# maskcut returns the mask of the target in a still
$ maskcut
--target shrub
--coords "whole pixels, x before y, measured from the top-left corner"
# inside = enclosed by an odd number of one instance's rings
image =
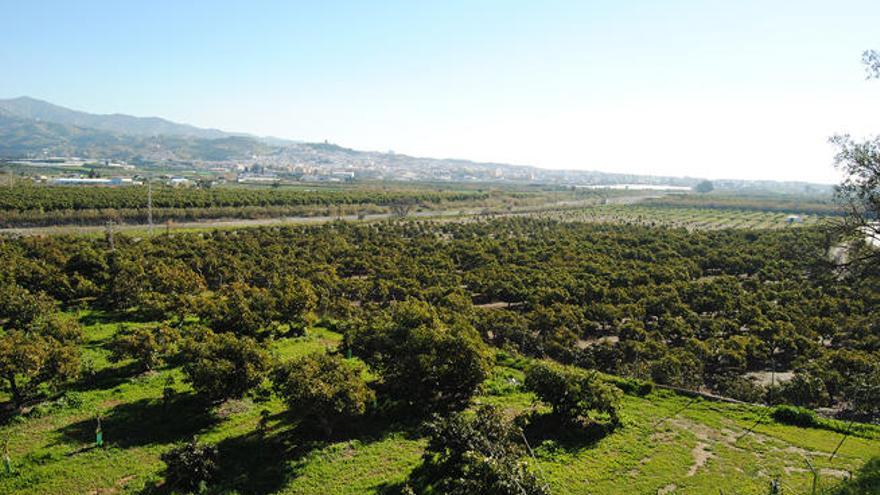
[[[826,405],[831,401],[823,380],[808,373],[796,373],[793,379],[780,385],[778,392],[779,396],[786,402],[795,405],[803,407],[817,407]]]
[[[167,483],[171,486],[188,491],[204,491],[207,485],[215,476],[217,469],[218,451],[216,446],[198,443],[194,437],[190,442],[179,446],[161,455],[161,460],[167,464],[166,479]]]
[[[782,405],[774,408],[772,415],[775,421],[785,424],[802,427],[814,427],[818,426],[818,419],[813,411],[803,408],[794,406]]]
[[[654,387],[653,383],[633,378],[610,377],[609,381],[627,395],[645,396],[651,393]]]

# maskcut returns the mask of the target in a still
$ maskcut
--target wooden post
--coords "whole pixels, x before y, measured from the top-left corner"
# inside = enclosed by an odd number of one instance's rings
[[[96,447],[103,447],[103,433],[101,423],[101,417],[99,413],[97,416],[97,425],[95,433],[96,433]]]
[[[4,442],[4,453],[3,458],[5,470],[7,474],[11,474],[12,470],[11,459],[9,453],[9,447],[10,439],[8,435]]]

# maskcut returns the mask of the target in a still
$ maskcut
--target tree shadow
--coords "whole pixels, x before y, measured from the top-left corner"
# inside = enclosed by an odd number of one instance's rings
[[[103,437],[108,444],[124,448],[154,444],[165,444],[189,438],[198,432],[214,424],[218,420],[206,408],[204,402],[194,395],[178,395],[166,405],[160,400],[144,399],[134,402],[121,404],[113,408],[102,417]],[[65,426],[59,432],[69,441],[87,444],[94,442],[97,423],[95,417]]]
[[[614,431],[619,425],[592,422],[588,424],[576,427],[571,425],[552,414],[546,413],[544,414],[533,414],[524,429],[524,433],[530,445],[534,448],[546,441],[550,441],[566,451],[572,453],[593,448],[602,439]]]
[[[143,371],[137,362],[130,362],[122,365],[105,367],[87,376],[83,376],[77,381],[70,385],[71,390],[79,391],[100,390],[110,389],[127,382]]]
[[[299,442],[286,431],[271,433],[250,432],[240,436],[224,439],[217,444],[218,454],[217,471],[215,477],[207,486],[207,493],[214,494],[266,495],[277,492],[286,485],[289,480],[295,476],[295,471],[289,467],[314,449],[322,447],[322,443],[309,442],[303,443]],[[176,492],[173,486],[160,482],[147,485],[139,495],[169,495]]]
[[[281,435],[270,436],[262,435],[258,432],[252,432],[241,436],[227,439],[217,444],[220,453],[219,466],[219,475],[213,485],[212,493],[238,493],[244,495],[262,495],[276,492],[286,484],[292,474],[288,463],[304,456],[309,451],[298,444],[292,443]]]
[[[117,310],[101,310],[97,311],[92,311],[79,317],[79,324],[86,326],[91,326],[99,324],[109,324],[130,321],[131,319],[128,314]]]
[[[379,495],[403,495],[406,482],[404,481],[400,481],[396,482],[385,482],[375,486],[375,493]]]
[[[403,432],[409,438],[417,438],[418,432],[415,423],[388,419],[378,414],[365,416],[337,426],[330,435],[314,425],[301,421],[292,413],[286,411],[269,416],[266,423],[274,425],[263,432],[257,430],[235,437],[224,439],[217,444],[219,454],[217,476],[208,486],[207,493],[214,494],[268,495],[279,491],[299,474],[296,463],[313,452],[323,449],[335,443],[356,440],[366,443],[380,441],[389,434]],[[168,495],[174,493],[174,488],[162,482],[147,485],[139,495]],[[389,489],[380,484],[377,488],[381,494]],[[184,440],[191,437],[180,437]]]
[[[381,440],[391,433],[403,433],[406,439],[420,438],[420,427],[423,423],[425,418],[418,416],[411,416],[393,415],[383,411],[378,411],[337,423],[331,432],[327,432],[314,422],[304,421],[296,417],[295,412],[284,411],[270,418],[287,426],[290,437],[302,442],[320,444],[327,444],[355,440],[365,443],[375,442]]]

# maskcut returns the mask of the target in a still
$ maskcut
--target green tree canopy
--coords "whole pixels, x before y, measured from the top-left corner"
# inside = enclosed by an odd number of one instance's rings
[[[694,186],[694,190],[699,193],[705,194],[710,192],[714,190],[714,185],[711,181],[707,180],[703,180]]]
[[[600,377],[598,373],[560,364],[547,360],[542,360],[534,363],[526,370],[525,387],[534,393],[544,402],[551,406],[555,416],[571,425],[584,425],[589,422],[602,421],[614,426],[619,420],[617,413],[621,396],[620,390]]]
[[[195,391],[212,402],[218,402],[228,399],[240,398],[263,381],[266,377],[270,368],[270,356],[263,346],[250,337],[239,337],[230,333],[222,333],[216,334],[210,331],[204,333],[185,342],[183,353],[185,361],[183,371]]]
[[[9,391],[16,406],[20,406],[28,399],[34,397],[42,383],[58,384],[73,378],[78,374],[80,351],[76,344],[61,341],[32,332],[13,330],[0,336],[0,374],[4,381],[4,388]]]
[[[523,459],[525,452],[522,431],[514,422],[504,417],[500,410],[490,405],[482,405],[474,413],[466,412],[454,413],[448,417],[436,420],[430,424],[430,438],[423,457],[423,463],[410,474],[404,493],[412,494],[432,493],[450,495],[490,494],[495,495],[545,495],[550,493],[548,488],[529,468]]]
[[[339,423],[364,414],[369,403],[375,399],[375,395],[363,378],[364,367],[356,362],[343,359],[341,355],[318,352],[283,364],[276,369],[273,380],[275,390],[284,399],[291,411],[308,423],[320,427],[328,436]]]
[[[393,304],[387,311],[381,312],[367,323],[353,328],[346,334],[345,345],[381,374],[382,382],[390,397],[408,402],[411,407],[426,407],[456,408],[465,405],[479,385],[486,377],[491,365],[491,356],[488,349],[472,326],[463,320],[443,320],[435,308],[422,301],[409,300]]]
[[[143,371],[149,371],[162,363],[164,359],[174,354],[181,338],[180,332],[169,326],[164,324],[157,326],[138,326],[119,329],[111,342],[111,360],[117,362],[127,359],[133,359],[137,361]]]

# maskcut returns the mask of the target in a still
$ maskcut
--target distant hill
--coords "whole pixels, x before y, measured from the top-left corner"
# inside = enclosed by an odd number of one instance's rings
[[[94,114],[73,110],[44,101],[25,96],[11,99],[0,99],[0,112],[5,115],[27,119],[94,129],[108,132],[138,136],[174,136],[209,139],[230,137],[236,135],[213,129],[204,129],[185,124],[180,124],[156,117],[138,117],[121,114],[112,114],[106,115]]]
[[[112,149],[120,144],[122,137],[115,134],[92,129],[46,121],[17,117],[4,109],[0,109],[0,156],[18,157],[40,152],[51,148],[56,155],[70,154],[75,150],[79,155],[84,149],[93,148]],[[64,153],[68,149],[71,153]]]
[[[0,156],[13,158],[44,155],[55,156],[79,156],[88,158],[124,160],[134,162],[146,162],[168,160],[196,160],[219,161],[239,159],[270,153],[277,149],[252,138],[232,135],[210,139],[179,135],[136,135],[120,133],[39,119],[25,118],[13,115],[6,109],[0,109]]]

